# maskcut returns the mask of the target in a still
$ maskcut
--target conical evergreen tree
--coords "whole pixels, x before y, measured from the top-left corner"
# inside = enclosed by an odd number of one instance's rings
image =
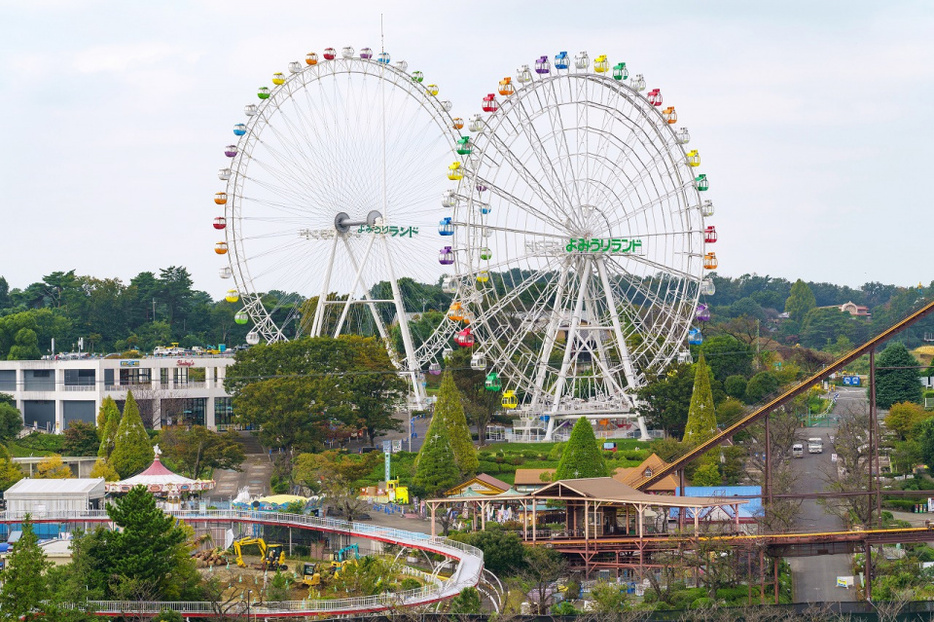
[[[710,374],[702,351],[695,367],[694,386],[690,404],[683,442],[691,446],[695,446],[711,437],[716,433],[717,425],[715,410],[710,384]]]
[[[581,416],[574,426],[569,439],[563,450],[555,475],[555,480],[597,477],[608,477],[608,470],[599,445],[594,433],[592,424],[585,418]]]
[[[473,444],[464,411],[460,392],[457,388],[451,373],[446,370],[439,389],[435,406],[435,417],[440,417],[445,425],[452,449],[454,453],[455,462],[461,477],[469,477],[475,475],[478,467],[478,460],[475,448]]]
[[[108,459],[114,448],[114,441],[120,421],[121,415],[119,409],[112,397],[108,396],[104,398],[98,414],[98,435],[101,440],[98,457]]]
[[[4,615],[3,619],[13,620],[30,619],[50,597],[50,590],[45,572],[51,567],[38,543],[38,539],[34,532],[28,513],[22,525],[22,534],[8,559],[2,588],[0,588],[0,608]]]
[[[695,367],[695,373],[694,384],[683,441],[691,447],[695,446],[712,437],[717,431],[716,415],[710,383],[710,372],[705,359],[702,351]],[[718,485],[721,481],[719,466],[720,450],[717,448],[707,452],[695,463],[698,467],[693,476],[693,483],[700,486],[707,485]]]
[[[415,486],[425,495],[432,497],[457,485],[460,481],[460,475],[455,460],[454,452],[451,445],[446,426],[442,418],[436,411],[427,430],[425,439],[416,461],[416,470],[414,480]]]
[[[141,418],[138,406],[131,392],[128,392],[124,410],[114,440],[114,447],[109,461],[121,478],[127,478],[145,469],[153,460],[154,452]]]

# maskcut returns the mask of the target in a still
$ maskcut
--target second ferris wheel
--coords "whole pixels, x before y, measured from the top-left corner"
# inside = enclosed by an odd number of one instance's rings
[[[711,285],[704,272],[716,267],[716,256],[706,246],[716,240],[716,230],[704,222],[713,212],[698,151],[688,148],[688,129],[678,128],[675,107],[664,105],[660,89],[648,90],[641,74],[630,77],[625,63],[611,64],[604,55],[591,61],[585,51],[572,58],[562,51],[552,59],[545,56],[500,81],[498,91],[482,98],[482,111],[467,124],[471,134],[457,145],[466,162],[448,172],[458,185],[444,198],[451,214],[441,222],[442,245],[438,262],[455,268],[449,286],[458,293],[449,322],[464,318],[454,341],[475,348],[474,360],[488,366],[491,384],[504,386],[503,405],[523,414],[516,434],[551,440],[564,424],[583,415],[607,425],[611,421],[638,422],[642,437],[647,435],[634,395],[649,370],[659,370],[683,353],[696,315],[699,296]]]

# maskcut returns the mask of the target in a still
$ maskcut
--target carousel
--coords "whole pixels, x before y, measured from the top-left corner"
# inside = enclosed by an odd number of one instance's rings
[[[142,485],[151,493],[157,496],[164,497],[170,502],[177,502],[185,495],[214,489],[216,484],[214,480],[196,480],[176,474],[163,465],[160,459],[161,452],[158,445],[154,449],[155,456],[150,466],[138,474],[124,480],[105,483],[105,489],[107,493],[126,493],[136,486]]]

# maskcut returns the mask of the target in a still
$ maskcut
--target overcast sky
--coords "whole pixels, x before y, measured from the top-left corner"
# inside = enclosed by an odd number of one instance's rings
[[[870,281],[909,285],[934,281],[934,264],[928,260],[932,233],[932,103],[934,96],[934,4],[926,0],[877,2],[626,1],[372,2],[109,1],[33,0],[0,3],[0,98],[4,129],[0,171],[0,273],[14,287],[24,287],[56,269],[123,279],[171,265],[187,266],[197,286],[219,299],[230,284],[216,276],[221,263],[213,251],[213,193],[223,188],[215,175],[244,104],[256,102],[255,89],[307,53],[330,46],[379,47],[380,12],[384,13],[386,51],[424,72],[454,104],[454,115],[469,117],[502,76],[546,53],[587,51],[625,62],[676,107],[702,156],[716,210],[720,275],[735,276],[750,273],[857,285]]]

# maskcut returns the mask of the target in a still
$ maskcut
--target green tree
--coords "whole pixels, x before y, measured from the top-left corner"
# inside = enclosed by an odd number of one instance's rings
[[[720,382],[724,382],[726,378],[732,375],[750,376],[752,372],[752,364],[755,353],[754,348],[749,344],[742,341],[731,335],[717,335],[704,340],[700,348],[705,356],[709,367],[713,374],[714,379]]]
[[[746,393],[746,401],[751,404],[755,403],[772,394],[779,388],[780,384],[778,379],[772,372],[766,371],[758,373],[751,378],[747,384]]]
[[[79,420],[72,420],[63,435],[64,439],[62,447],[62,454],[68,456],[97,456],[100,444],[94,424]]]
[[[555,480],[600,477],[608,477],[608,470],[590,422],[586,418],[582,417],[576,421],[555,472]]]
[[[122,478],[127,478],[143,470],[152,462],[154,455],[153,449],[141,418],[138,407],[132,393],[128,391],[123,413],[114,441],[114,446],[109,461]]]
[[[923,407],[918,404],[910,402],[901,402],[892,405],[884,420],[886,428],[898,434],[899,438],[903,440],[907,439],[918,424],[931,416]]]
[[[434,413],[434,417],[440,417],[446,428],[455,457],[455,462],[462,478],[472,476],[476,473],[478,466],[478,459],[467,424],[460,393],[455,384],[451,372],[445,371],[437,396]]]
[[[694,370],[692,365],[685,363],[676,363],[668,368],[668,373],[650,382],[644,387],[639,390],[640,400],[645,404],[644,415],[651,426],[663,429],[670,435],[679,438],[683,436],[688,414],[688,410],[694,381]]]
[[[719,451],[712,450],[699,460],[700,465],[694,472],[692,479],[692,483],[696,486],[716,486],[722,483],[722,478],[719,469],[716,457],[719,453]],[[713,459],[708,458],[711,454],[715,455]]]
[[[56,454],[44,458],[38,463],[35,475],[36,479],[64,479],[73,478],[74,475],[69,467],[63,463],[62,456]]]
[[[436,413],[432,418],[427,431],[424,442],[417,456],[414,480],[415,487],[421,496],[433,497],[455,486],[460,480],[460,474],[456,464],[454,454],[445,423],[440,415]]]
[[[0,491],[5,491],[11,486],[26,476],[15,462],[14,464],[9,457],[0,458]]]
[[[34,532],[30,516],[27,514],[22,524],[22,535],[8,558],[2,588],[0,588],[0,607],[6,620],[44,620],[43,605],[50,596],[50,589],[47,580],[46,573],[51,566],[44,553],[38,545],[38,539]]]
[[[5,402],[0,402],[0,442],[6,442],[15,438],[23,428],[23,419],[19,410],[12,404]]]
[[[98,458],[95,462],[90,473],[90,477],[94,478],[103,477],[107,482],[116,481],[120,479],[119,475],[110,463],[102,458]]]
[[[182,473],[199,480],[207,470],[214,469],[241,470],[240,466],[245,458],[244,450],[235,431],[221,433],[212,431],[203,426],[196,425],[189,428],[173,427],[166,428],[161,432],[159,444],[165,458]]]
[[[103,400],[97,416],[97,429],[100,440],[100,446],[97,455],[102,458],[108,459],[113,450],[118,427],[120,423],[121,413],[115,401],[110,396],[106,396]]]
[[[627,603],[627,594],[625,588],[616,583],[610,583],[601,580],[591,587],[591,594],[594,612],[600,614],[617,614],[625,608]]]
[[[27,328],[22,328],[14,335],[14,345],[9,349],[8,360],[37,360],[41,358],[41,353],[38,346],[38,336],[34,330]]]
[[[319,451],[335,426],[349,426],[355,429],[364,428],[372,435],[399,427],[399,422],[392,418],[391,411],[404,391],[404,386],[384,349],[380,353],[377,340],[357,337],[326,338],[328,337],[298,339],[288,342],[257,346],[237,353],[236,362],[226,370],[225,388],[236,398],[238,416],[242,422],[259,426],[262,443],[269,447],[286,447],[299,451]]]
[[[816,306],[816,299],[814,294],[808,285],[803,280],[799,279],[791,286],[790,293],[785,303],[785,312],[789,314],[790,319],[800,324],[808,312]]]
[[[450,612],[454,614],[477,614],[481,613],[481,600],[480,595],[477,589],[473,587],[465,587],[458,595],[451,599],[450,608]]]
[[[724,390],[728,396],[741,400],[742,400],[745,395],[747,383],[747,379],[743,376],[739,375],[731,375],[724,380]]]
[[[506,576],[511,575],[522,569],[524,562],[524,548],[518,534],[506,530],[497,524],[488,524],[486,530],[451,534],[451,538],[479,548],[484,554],[484,567],[498,576]]]
[[[87,584],[91,591],[101,593],[107,598],[125,595],[132,581],[133,591],[147,594],[150,600],[181,600],[200,597],[199,577],[187,547],[188,534],[185,527],[156,506],[155,498],[142,486],[137,486],[107,507],[108,515],[119,529],[112,530],[100,529],[78,538],[74,561],[77,567],[88,568]]]
[[[923,462],[930,470],[934,464],[934,418],[929,418],[917,425],[917,438],[920,457]]]
[[[921,403],[922,389],[919,379],[919,363],[908,351],[904,344],[900,342],[892,342],[877,356],[875,377],[876,383],[876,407],[883,409],[889,409],[893,404],[901,402]]]
[[[317,494],[324,493],[331,505],[339,509],[347,520],[353,520],[363,512],[363,504],[358,498],[360,481],[373,471],[374,467],[382,461],[382,454],[375,452],[359,455],[343,455],[333,450],[317,454],[307,453],[300,454],[295,460],[292,472],[292,480]]]
[[[710,375],[703,353],[702,351],[695,367],[695,377],[683,442],[691,446],[695,446],[711,437],[716,433],[717,425],[714,403],[710,385]]]

